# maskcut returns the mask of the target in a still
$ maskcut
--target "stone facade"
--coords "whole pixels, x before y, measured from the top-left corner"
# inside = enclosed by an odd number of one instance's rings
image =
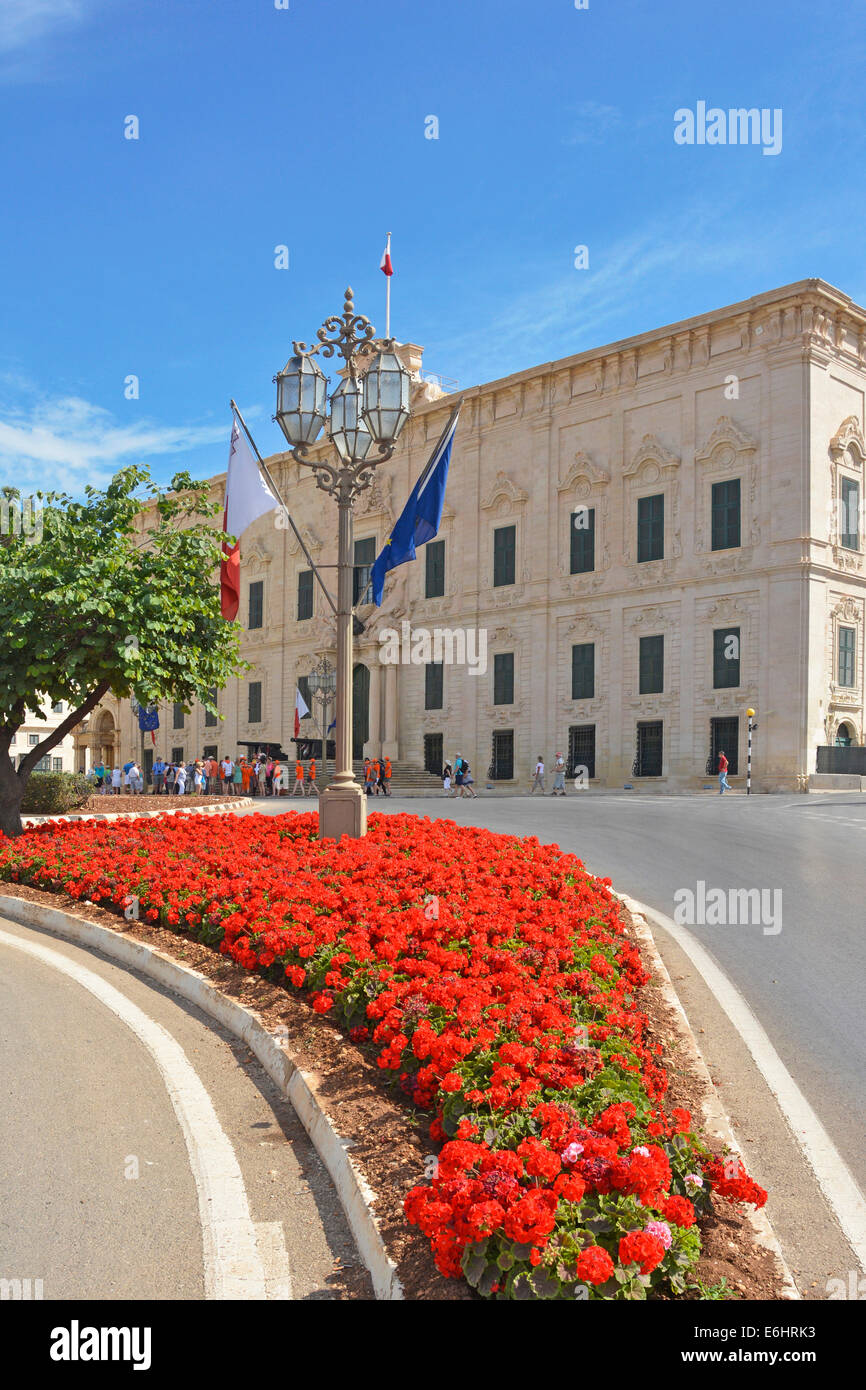
[[[863,661],[866,535],[858,505],[855,548],[839,503],[864,499],[866,312],[821,280],[807,280],[681,323],[465,390],[439,537],[445,545],[444,595],[427,598],[426,551],[388,576],[383,607],[358,607],[366,631],[355,642],[360,724],[356,749],[417,766],[443,752],[466,755],[483,785],[497,734],[497,782],[526,787],[539,752],[549,765],[558,749],[590,769],[599,785],[694,786],[705,785],[713,737],[723,740],[740,777],[745,773],[746,708],[758,712],[753,771],[756,790],[801,789],[815,769],[816,747],[843,737],[862,744],[864,733]],[[242,538],[242,652],[253,668],[220,694],[220,729],[205,728],[203,710],[193,710],[177,731],[164,709],[157,751],[195,756],[207,745],[237,753],[239,741],[274,740],[291,749],[295,687],[321,654],[333,654],[334,618],[315,586],[312,617],[298,620],[299,573],[309,568],[295,536],[266,516]],[[356,507],[355,541],[370,540],[378,553],[445,424],[455,399],[420,379],[420,349],[406,344],[403,355],[417,373],[412,415],[397,451]],[[382,665],[381,635],[404,624],[487,633],[487,671],[444,665],[441,708],[427,708],[432,692],[421,664]],[[335,564],[336,508],[305,469],[281,452],[267,460],[316,564]],[[140,749],[130,709],[105,700],[91,727],[113,721],[116,757]],[[593,567],[572,574],[572,527],[591,513],[594,526]],[[573,699],[572,648],[594,646],[594,683]],[[718,546],[724,506],[739,480],[739,543]],[[721,644],[736,635],[739,684],[719,684]],[[514,581],[494,586],[495,533],[511,527],[502,571]],[[262,583],[262,625],[248,626],[250,585]],[[249,722],[249,681],[261,684],[261,719]],[[335,571],[324,568],[325,582],[335,588]]]

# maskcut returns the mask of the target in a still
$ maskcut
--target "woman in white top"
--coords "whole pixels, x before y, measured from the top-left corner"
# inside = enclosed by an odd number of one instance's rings
[[[273,792],[275,796],[280,796],[282,789],[284,777],[284,770],[282,765],[279,761],[275,760],[273,772]]]
[[[120,767],[116,767],[112,769],[111,778],[112,793],[120,795],[121,787],[122,772]]]

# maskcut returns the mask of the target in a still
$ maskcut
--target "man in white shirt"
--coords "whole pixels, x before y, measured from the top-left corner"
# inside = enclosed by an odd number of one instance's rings
[[[543,795],[545,790],[544,785],[544,775],[545,769],[542,755],[539,755],[535,769],[533,782],[529,793],[533,795],[536,788],[540,788]]]
[[[175,779],[175,793],[182,796],[185,792],[185,786],[187,778],[187,772],[184,764],[180,763],[177,767]]]
[[[234,765],[230,757],[226,755],[221,764],[221,772],[223,783],[223,791],[226,796],[231,792]]]

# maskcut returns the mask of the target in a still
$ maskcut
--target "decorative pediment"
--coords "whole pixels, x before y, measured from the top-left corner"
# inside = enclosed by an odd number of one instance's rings
[[[257,565],[265,566],[269,565],[273,557],[272,553],[258,536],[249,542],[243,543],[241,549],[244,566]]]
[[[695,454],[696,461],[708,460],[721,445],[729,446],[733,453],[752,452],[757,449],[757,443],[738,428],[729,416],[721,416],[717,420],[713,430],[704,444]]]
[[[866,457],[866,443],[857,418],[853,415],[846,418],[830,442],[829,449],[835,462],[840,462],[849,448],[853,445],[859,453],[861,461]]]
[[[862,603],[847,595],[837,603],[831,611],[831,616],[840,621],[858,623],[862,621],[863,616]]]
[[[528,493],[522,489],[503,472],[499,471],[490,491],[481,505],[482,510],[491,510],[499,501],[504,500],[512,504],[525,503],[528,497]]]
[[[659,607],[651,607],[629,616],[628,622],[631,627],[644,626],[654,630],[666,625],[667,620],[663,609]]]
[[[360,496],[356,505],[356,516],[392,515],[391,506],[391,497],[392,481],[390,477],[375,474],[371,485]]]
[[[575,489],[579,481],[587,480],[594,486],[606,484],[610,482],[610,475],[593,461],[590,455],[581,449],[575,454],[573,462],[565,478],[559,483],[557,488],[558,492],[571,491]]]
[[[489,634],[489,639],[492,644],[514,644],[515,638],[513,630],[507,626],[500,626]]]
[[[664,444],[654,434],[645,434],[631,462],[623,468],[624,477],[630,477],[636,474],[649,463],[655,463],[660,470],[679,468],[680,459],[668,450]]]
[[[301,524],[299,531],[308,550],[312,553],[321,551],[323,544],[311,527]],[[289,553],[293,556],[303,552],[300,544],[294,532],[289,528],[287,541]]]

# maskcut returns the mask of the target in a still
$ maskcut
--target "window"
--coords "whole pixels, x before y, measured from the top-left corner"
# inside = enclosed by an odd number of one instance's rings
[[[664,670],[664,635],[641,637],[639,644],[639,694],[659,693],[663,692]]]
[[[584,643],[572,646],[572,700],[594,699],[595,691],[594,687],[595,669],[595,643]]]
[[[254,682],[250,682],[248,686],[248,723],[259,723],[262,719],[262,683],[258,681]]]
[[[205,745],[203,751],[203,757],[205,758],[216,759],[218,755],[218,750],[217,745]]]
[[[729,628],[715,629],[713,633],[713,685],[715,689],[739,687],[740,683],[740,628]]]
[[[63,701],[59,701],[52,703],[52,712],[58,714],[62,714],[64,709],[64,705]]]
[[[443,734],[424,734],[424,767],[426,771],[440,777],[444,766]]]
[[[182,747],[173,747],[171,751],[171,762],[174,764],[178,764],[184,762],[184,751]]]
[[[860,489],[857,481],[844,477],[841,480],[841,498],[840,543],[842,547],[852,550],[859,550],[859,520],[860,500],[859,495]]]
[[[368,588],[371,567],[375,560],[375,538],[371,537],[354,541],[353,605],[370,601],[369,594],[364,597]]]
[[[516,527],[513,525],[494,529],[494,566],[493,583],[494,587],[514,584],[515,580],[516,542]]]
[[[740,479],[733,479],[713,484],[711,490],[711,549],[716,550],[739,547],[741,543],[741,486]]]
[[[425,668],[425,709],[441,709],[443,705],[443,663],[429,663]]]
[[[310,690],[308,676],[299,676],[297,682],[297,687],[310,713],[302,718],[312,717],[313,702]]]
[[[176,701],[173,705],[173,729],[184,729],[184,706]]]
[[[297,608],[297,621],[304,621],[313,618],[313,604],[314,600],[313,591],[313,570],[301,570],[298,575]]]
[[[596,739],[596,729],[594,724],[583,726],[571,726],[568,731],[568,751],[567,774],[572,777],[577,777],[579,768],[586,768],[586,776],[591,779],[595,779]]]
[[[514,701],[514,654],[510,653],[494,654],[494,705],[511,705]]]
[[[218,716],[206,710],[204,722],[206,727],[212,727],[218,725]],[[212,703],[216,705],[218,696],[217,687],[210,687],[210,695]]]
[[[664,555],[664,494],[659,494],[637,499],[637,528],[638,532],[637,559],[639,563],[661,559]]]
[[[663,721],[642,721],[637,724],[637,742],[636,755],[633,767],[633,775],[638,777],[661,776],[663,767]]]
[[[492,759],[489,775],[492,780],[512,780],[514,775],[513,731],[494,731],[492,738]]]
[[[719,755],[723,750],[728,760],[728,775],[733,776],[738,775],[739,723],[738,717],[712,718],[710,722],[711,742],[710,754],[706,767],[706,775],[718,775],[718,764]]]
[[[852,688],[855,684],[855,649],[856,633],[854,628],[840,626],[838,630],[838,685]]]
[[[51,758],[51,766],[53,771],[58,772],[63,771],[63,760],[62,756],[56,756]]]
[[[594,557],[595,545],[595,509],[578,506],[571,516],[570,547],[570,574],[590,572],[595,569]]]
[[[249,604],[248,629],[260,629],[263,624],[263,581],[252,581],[249,587]]]
[[[28,745],[32,747],[37,746],[39,742],[39,738],[38,734],[28,734]]]
[[[16,743],[16,735],[13,733],[11,736],[9,745],[11,749],[11,747],[15,747]]]
[[[432,598],[444,596],[445,590],[445,540],[437,540],[428,542],[425,547],[425,562],[426,566],[425,579],[425,598]]]

